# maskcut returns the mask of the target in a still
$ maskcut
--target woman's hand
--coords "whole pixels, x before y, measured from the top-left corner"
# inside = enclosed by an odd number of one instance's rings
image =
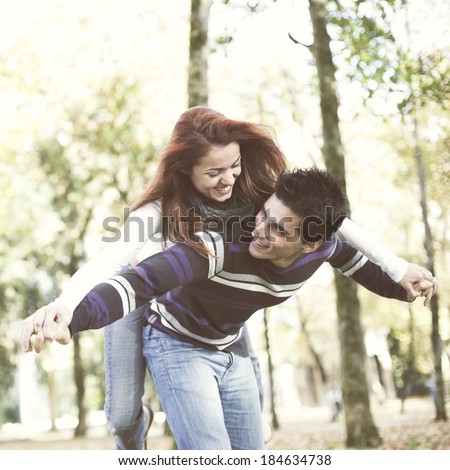
[[[21,331],[21,343],[23,351],[30,352],[34,350],[38,353],[41,351],[46,340],[50,342],[56,341],[62,344],[67,344],[71,338],[70,332],[68,327],[72,319],[73,313],[63,304],[53,302],[39,309],[22,322]]]

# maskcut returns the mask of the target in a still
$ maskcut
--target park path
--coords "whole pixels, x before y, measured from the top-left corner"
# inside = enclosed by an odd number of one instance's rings
[[[372,412],[383,441],[382,449],[450,449],[450,422],[438,423],[434,422],[434,411],[431,398],[415,399],[406,400],[404,413],[400,413],[400,402],[396,400],[389,400],[380,405],[372,405]],[[281,427],[273,433],[273,437],[267,445],[267,449],[301,449],[305,450],[328,449],[344,449],[345,433],[345,424],[341,415],[335,423],[330,420],[330,410],[324,407],[310,408],[305,407],[298,413],[280,417]],[[112,437],[108,435],[105,425],[90,429],[89,437],[72,438],[72,431],[44,432],[26,435],[12,432],[0,432],[0,450],[114,450],[114,443]],[[149,449],[162,450],[172,450],[172,439],[162,435],[162,425],[155,424],[152,428],[148,443]]]

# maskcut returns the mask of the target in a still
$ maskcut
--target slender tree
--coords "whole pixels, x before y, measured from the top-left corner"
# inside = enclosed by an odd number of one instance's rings
[[[208,105],[208,80],[207,76],[208,68],[208,58],[210,52],[208,42],[208,28],[209,12],[212,4],[212,0],[191,0],[190,32],[189,55],[188,86],[188,107],[200,105]]]
[[[267,353],[267,361],[269,381],[269,388],[270,405],[272,420],[272,427],[274,430],[279,429],[279,422],[275,404],[274,372],[273,363],[271,353],[268,319],[269,313],[269,309],[264,309],[263,319],[264,323],[264,335],[265,345]]]
[[[374,423],[370,407],[369,394],[365,368],[365,350],[363,333],[360,318],[360,306],[355,285],[350,279],[336,272],[335,280],[337,299],[338,328],[341,348],[342,390],[345,414],[347,436],[346,441],[347,447],[358,448],[376,448],[382,440]],[[327,0],[309,0],[310,12],[312,21],[314,42],[311,50],[314,57],[318,75],[320,91],[320,103],[323,131],[323,154],[326,167],[340,182],[344,191],[346,190],[345,169],[345,159],[341,141],[341,136],[339,127],[338,104],[335,70],[330,45],[331,40],[327,30]]]
[[[436,386],[436,398],[435,402],[436,408],[436,420],[446,421],[447,418],[445,404],[445,397],[442,364],[442,342],[439,327],[439,304],[438,293],[431,298],[430,306],[432,319],[432,329],[431,338],[434,361],[434,370]],[[427,257],[427,268],[433,273],[435,273],[435,268],[433,242],[433,237],[429,223],[428,202],[426,192],[426,178],[423,154],[418,133],[419,129],[418,121],[414,117],[413,122],[414,130],[413,134],[414,138],[414,152],[417,169],[419,184],[420,203],[425,231],[424,244]]]
[[[433,237],[429,221],[429,217],[428,202],[426,188],[426,176],[423,151],[421,144],[419,122],[416,116],[420,106],[422,91],[420,86],[414,85],[420,83],[419,77],[410,76],[408,83],[410,88],[411,106],[408,114],[412,121],[414,153],[417,171],[419,186],[420,203],[425,234],[424,239],[424,245],[427,258],[427,268],[433,273],[435,273],[435,261]],[[432,320],[432,329],[431,338],[434,360],[434,371],[436,387],[436,398],[434,401],[436,409],[436,420],[443,421],[447,420],[444,385],[442,366],[442,353],[443,355],[442,342],[439,327],[439,298],[436,293],[431,300],[430,305]],[[406,13],[406,28],[408,40],[410,35],[408,17]],[[404,7],[407,14],[407,1],[403,0]],[[422,74],[420,68],[417,74]]]

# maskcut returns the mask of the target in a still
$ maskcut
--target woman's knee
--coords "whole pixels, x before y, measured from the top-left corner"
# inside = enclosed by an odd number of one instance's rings
[[[131,427],[135,425],[138,420],[142,405],[141,403],[126,407],[127,406],[120,406],[112,404],[106,400],[105,407],[105,416],[109,427],[113,430],[118,430],[122,429],[126,430]]]

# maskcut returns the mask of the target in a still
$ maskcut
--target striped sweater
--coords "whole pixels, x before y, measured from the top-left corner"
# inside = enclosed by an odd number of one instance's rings
[[[257,310],[279,304],[297,292],[322,264],[326,262],[368,289],[382,296],[406,301],[406,292],[383,271],[353,247],[333,236],[314,252],[302,255],[288,267],[281,269],[268,260],[257,260],[248,253],[248,243],[238,242],[228,243],[216,232],[203,232],[201,236],[213,255],[208,259],[184,244],[178,244],[143,261],[135,267],[127,270],[96,286],[82,301],[75,310],[70,328],[72,335],[84,330],[102,328],[150,301],[144,313],[148,321],[150,317],[155,327],[175,336],[216,349],[225,349],[238,340],[245,321]]]

